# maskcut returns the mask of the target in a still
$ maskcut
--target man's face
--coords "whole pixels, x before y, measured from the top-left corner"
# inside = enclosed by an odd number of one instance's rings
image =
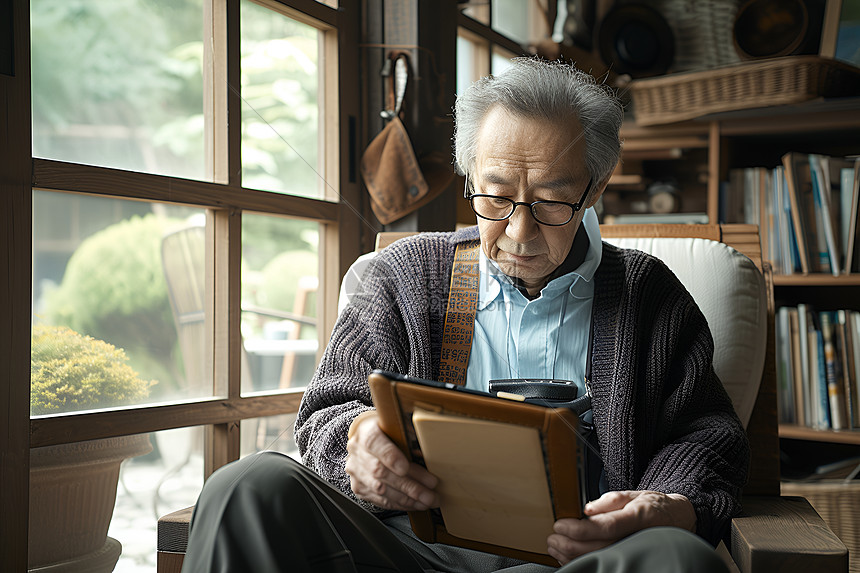
[[[479,131],[475,171],[473,184],[475,193],[498,195],[520,202],[530,203],[539,200],[548,200],[578,203],[588,187],[589,175],[585,162],[585,144],[579,121],[559,122],[522,118],[496,106],[489,111]],[[601,193],[599,189],[566,226],[549,226],[538,224],[526,206],[518,206],[510,218],[503,221],[492,221],[477,217],[483,251],[488,258],[496,262],[505,274],[521,279],[530,294],[535,296],[546,283],[548,277],[566,258],[586,208],[592,206]]]

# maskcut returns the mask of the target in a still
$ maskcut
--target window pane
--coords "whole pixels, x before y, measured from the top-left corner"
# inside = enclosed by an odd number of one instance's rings
[[[207,319],[205,262],[205,211],[193,208],[74,194],[34,191],[33,298],[33,334],[31,352],[31,416],[209,396],[212,391],[211,375],[205,371],[212,358],[205,355],[205,323]]]
[[[242,331],[244,352],[243,356],[242,393],[266,391],[305,386],[314,373],[318,346],[316,312],[319,261],[318,250],[320,232],[318,222],[246,213],[242,221]]]
[[[240,456],[245,456],[256,452],[270,450],[279,451],[299,460],[298,448],[296,444],[293,430],[297,414],[293,413],[260,418],[241,420],[241,441]]]
[[[491,66],[492,72],[495,75],[500,74],[511,65],[510,60],[518,55],[497,46],[494,46],[492,54]]]
[[[498,32],[519,43],[525,45],[550,36],[550,30],[547,29],[546,18],[543,12],[542,2],[517,0],[492,0],[492,28]]]
[[[38,157],[196,179],[212,179],[205,167],[204,154],[203,20],[202,0],[125,0],[121,2],[49,0],[31,0],[31,15],[33,154]]]
[[[195,505],[203,484],[203,427],[197,426],[149,433],[152,450],[149,454],[124,460],[121,467],[115,507],[107,535],[122,543],[122,552],[113,573],[152,573],[156,571],[157,521],[159,517]]]
[[[473,35],[460,29],[457,40],[457,94],[461,94],[473,83],[489,73],[488,64],[489,46],[485,43],[472,38]]]
[[[267,9],[248,0],[241,2],[242,181],[244,187],[323,199],[325,186],[321,148],[320,111],[322,96],[319,67],[321,32],[314,28]]]

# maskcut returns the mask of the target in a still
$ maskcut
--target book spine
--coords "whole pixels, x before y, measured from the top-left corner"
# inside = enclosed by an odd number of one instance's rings
[[[794,401],[795,423],[802,426],[807,424],[806,408],[808,404],[808,400],[805,395],[804,381],[800,347],[800,334],[799,313],[797,307],[789,307],[789,314],[791,347],[791,359],[792,379],[794,387]]]
[[[811,366],[811,371],[810,375],[813,386],[813,391],[817,397],[815,407],[815,420],[814,427],[821,429],[829,429],[832,427],[826,373],[823,338],[820,330],[814,329],[809,331],[810,344],[811,350],[810,358]]]
[[[807,313],[808,306],[802,303],[797,305],[798,317],[798,334],[801,377],[802,397],[802,401],[804,412],[805,424],[811,426],[815,425],[815,402],[813,399],[812,385],[810,373],[809,323]]]
[[[834,327],[834,335],[837,354],[839,362],[846,414],[846,427],[853,428],[856,424],[856,418],[858,410],[855,404],[856,398],[854,387],[853,363],[850,348],[850,340],[848,331],[847,310],[840,310],[835,313],[836,319]]]
[[[848,226],[848,247],[846,253],[846,272],[860,272],[860,235],[857,231],[860,207],[860,159],[854,160],[853,179],[853,183],[851,187],[851,205],[850,216]]]
[[[847,426],[845,410],[844,395],[840,373],[833,332],[833,320],[830,312],[821,312],[819,316],[821,324],[822,351],[825,370],[825,376],[830,416],[830,427],[836,430],[845,429]]]
[[[825,212],[823,193],[823,184],[819,176],[820,168],[814,155],[809,155],[809,167],[810,183],[812,190],[812,211],[809,215],[814,224],[814,232],[810,237],[815,241],[815,245],[809,245],[811,251],[814,251],[818,264],[818,270],[824,272],[831,271],[835,268],[831,256],[830,243],[827,238],[826,223],[828,216]]]
[[[850,168],[842,168],[840,171],[840,235],[842,250],[845,254],[843,262],[843,272],[847,274],[852,272],[851,263],[853,252],[853,234],[850,227],[853,224],[852,217],[853,189],[854,170]],[[854,214],[853,218],[857,218]]]
[[[860,428],[860,311],[853,311],[846,313],[848,337],[850,341],[851,360],[853,364],[852,370],[854,377],[853,395],[857,397],[855,401],[855,410],[858,414],[855,420],[855,426]]]
[[[811,269],[807,249],[806,238],[806,231],[804,221],[804,215],[801,208],[803,204],[800,200],[797,185],[797,176],[795,169],[793,153],[787,153],[782,158],[784,168],[787,194],[790,205],[789,211],[791,216],[793,231],[792,236],[798,257],[800,269],[803,274],[809,273]]]
[[[829,269],[834,276],[839,276],[839,258],[837,245],[834,234],[831,215],[830,202],[830,187],[826,180],[821,157],[811,153],[808,158],[810,171],[810,177],[814,203],[816,227],[816,241],[821,271],[825,272]]]
[[[789,424],[796,423],[795,407],[794,384],[792,377],[790,319],[788,307],[780,307],[775,318],[777,346],[778,413],[780,422]]]

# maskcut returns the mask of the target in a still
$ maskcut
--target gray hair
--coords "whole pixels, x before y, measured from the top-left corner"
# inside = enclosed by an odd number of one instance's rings
[[[559,62],[547,62],[536,58],[522,57],[511,60],[512,65],[499,75],[485,77],[475,83],[457,98],[455,106],[455,134],[454,143],[455,167],[461,175],[474,176],[479,131],[484,118],[489,110],[496,105],[523,118],[545,119],[556,122],[571,118],[577,118],[584,131],[587,168],[595,186],[609,177],[619,160],[621,149],[619,132],[624,112],[620,102],[609,87],[596,82],[593,76],[579,70],[572,65]]]

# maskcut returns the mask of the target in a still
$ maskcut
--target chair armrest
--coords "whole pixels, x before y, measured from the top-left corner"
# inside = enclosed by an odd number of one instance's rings
[[[742,499],[743,515],[732,520],[730,538],[730,549],[732,557],[742,573],[771,572],[794,573],[805,573],[811,571],[848,572],[848,550],[804,497],[771,496],[766,497],[746,497]]]
[[[158,519],[157,528],[157,550],[178,553],[184,553],[187,548],[189,527],[194,505],[163,516]]]

